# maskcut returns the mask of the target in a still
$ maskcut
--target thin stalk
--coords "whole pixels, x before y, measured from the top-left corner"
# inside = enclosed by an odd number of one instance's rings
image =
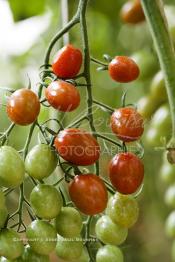
[[[107,137],[98,133],[97,132],[97,136],[102,139],[107,141],[117,146],[118,147],[122,148],[122,145],[114,140]]]
[[[163,4],[162,0],[141,0],[144,11],[150,30],[154,43],[160,64],[162,70],[164,74],[165,79],[166,87],[169,103],[172,122],[172,137],[169,143],[168,148],[175,148],[175,72],[174,74],[175,66],[175,54],[172,41],[169,34],[168,29],[166,18],[164,13]]]
[[[86,10],[88,2],[88,0],[81,0],[80,3],[80,24],[81,28],[82,38],[84,53],[84,76],[87,86],[86,85],[87,95],[87,99],[88,115],[89,123],[91,130],[96,138],[97,139],[96,131],[94,123],[93,114],[93,109],[92,111],[93,106],[93,102],[92,89],[90,71],[90,58],[89,45],[87,28],[86,17]],[[96,164],[96,174],[99,175],[99,161],[97,161]]]
[[[68,6],[68,0],[61,0],[61,6],[62,22],[62,27],[64,27],[68,22],[69,17]],[[63,41],[64,45],[69,43],[69,32],[67,32],[67,33],[63,35]]]
[[[104,63],[101,61],[92,57],[91,56],[91,61],[95,63],[96,64],[101,65],[107,67],[108,67],[108,64]]]
[[[115,112],[114,111],[114,109],[112,107],[108,106],[105,104],[94,99],[93,102],[94,104],[98,105],[103,108],[107,110],[111,113]]]

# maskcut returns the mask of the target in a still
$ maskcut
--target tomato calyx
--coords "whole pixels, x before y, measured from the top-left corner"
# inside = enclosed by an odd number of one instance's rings
[[[167,154],[167,158],[169,163],[171,164],[175,164],[175,148],[167,148],[167,152],[168,150]]]

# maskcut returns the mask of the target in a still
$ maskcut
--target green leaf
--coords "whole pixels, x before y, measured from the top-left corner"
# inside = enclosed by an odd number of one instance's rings
[[[28,1],[20,0],[8,0],[13,14],[14,20],[17,21],[23,20],[30,17],[38,15],[44,12],[45,8],[46,0],[32,0]]]

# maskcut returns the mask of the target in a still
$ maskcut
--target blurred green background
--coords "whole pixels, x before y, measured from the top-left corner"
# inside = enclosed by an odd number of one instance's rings
[[[32,0],[28,1],[18,0],[0,0],[0,22],[1,26],[0,31],[1,38],[0,47],[0,70],[1,74],[0,83],[0,103],[2,103],[0,113],[0,131],[4,131],[9,125],[4,105],[9,94],[1,89],[7,87],[16,89],[28,86],[28,77],[31,80],[33,89],[37,91],[39,79],[39,68],[43,63],[44,56],[46,48],[52,36],[60,29],[62,24],[61,5],[61,0]],[[113,107],[119,107],[121,103],[121,97],[123,92],[127,90],[127,103],[135,103],[146,94],[148,94],[152,79],[159,70],[158,63],[147,24],[144,22],[138,25],[134,25],[123,24],[120,18],[120,12],[121,6],[127,1],[121,0],[116,1],[114,0],[106,1],[94,0],[89,2],[87,17],[88,28],[89,32],[90,50],[93,57],[102,59],[103,54],[108,54],[112,56],[119,55],[129,55],[138,60],[141,70],[141,77],[133,83],[124,85],[113,82],[109,77],[107,72],[96,72],[96,65],[92,64],[91,71],[93,86],[93,94],[95,98]],[[134,228],[130,230],[129,236],[126,243],[122,246],[125,256],[125,262],[153,262],[157,260],[160,262],[166,262],[171,261],[171,249],[172,241],[167,238],[164,227],[165,220],[171,210],[164,204],[164,193],[167,187],[161,178],[159,170],[162,163],[163,148],[161,142],[158,147],[152,146],[143,140],[145,151],[144,161],[145,165],[145,178],[144,187],[142,193],[139,197],[140,207],[140,217],[139,221]],[[16,127],[10,139],[10,144],[20,150],[24,144],[28,128],[24,127]],[[108,113],[95,108],[95,115],[96,121],[99,131],[108,132],[108,121],[109,117]],[[171,32],[175,37],[175,10],[173,10],[174,0],[164,1],[165,5],[171,5],[167,15]],[[64,119],[64,123],[67,124],[85,109],[85,91],[82,86],[80,90],[82,98],[82,103],[80,108],[73,113],[68,114]],[[77,25],[70,33],[70,42],[81,48],[81,43],[79,27]],[[107,164],[110,157],[105,155],[101,160],[101,174],[107,177]],[[55,115],[62,118],[57,112],[43,109],[39,121],[43,121],[51,115]],[[73,16],[79,0],[68,0],[69,10],[69,17]],[[62,40],[55,45],[55,51],[63,44]],[[149,129],[149,121],[146,121],[146,129]],[[13,197],[8,200],[13,202],[17,200]],[[33,143],[37,143],[37,133]],[[103,123],[99,125],[101,118]],[[87,128],[87,124],[82,127]]]

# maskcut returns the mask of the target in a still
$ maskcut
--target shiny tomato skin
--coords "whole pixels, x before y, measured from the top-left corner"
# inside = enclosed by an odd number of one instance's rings
[[[0,256],[6,257],[6,258],[10,260],[14,260],[22,255],[23,251],[24,251],[24,247],[22,241],[21,241],[19,236],[17,232],[11,229],[4,229],[0,231]]]
[[[72,181],[69,186],[69,194],[71,199],[77,208],[83,213],[87,215],[93,215],[98,214],[104,211],[107,205],[108,197],[108,195],[106,187],[103,181],[97,176],[93,174],[82,174],[75,176],[75,177]]]
[[[55,56],[54,60],[52,64],[52,68],[54,73],[59,77],[64,79],[67,78],[73,78],[77,75],[80,70],[82,63],[82,52],[78,49],[73,46],[74,45],[68,44],[58,51],[58,52]]]
[[[65,111],[69,112],[74,110],[79,106],[80,102],[80,95],[78,89],[73,85],[67,82],[60,80],[59,80],[51,83],[45,91],[45,95],[48,102],[52,107],[60,111],[67,112]]]
[[[31,261],[36,262],[50,262],[49,256],[45,255],[40,255],[32,251],[31,247],[28,245],[26,246],[25,247],[25,248],[21,258],[22,259],[18,261],[21,262],[33,262]],[[15,262],[17,262],[16,260]]]
[[[0,186],[11,188],[17,187],[24,181],[25,175],[25,169],[23,160],[20,155],[15,149],[10,146],[1,146],[0,149]]]
[[[139,209],[138,204],[135,198],[131,195],[124,195],[117,192],[117,193],[110,198],[107,205],[106,211],[106,215],[110,217],[114,223],[118,224],[126,228],[130,228],[131,227],[137,222],[139,213]]]
[[[115,81],[122,83],[127,83],[136,80],[138,77],[140,72],[139,68],[135,62],[134,61],[134,60],[126,56],[116,56],[109,64],[108,69],[110,77]]]
[[[129,1],[124,4],[121,11],[121,16],[122,20],[126,23],[133,24],[137,24],[145,20],[144,12],[143,11],[140,0],[135,0],[133,1]]]
[[[38,184],[40,185],[35,186],[32,191],[30,195],[30,200],[31,206],[34,212],[38,217],[49,220],[54,218],[58,215],[61,210],[62,206],[62,198],[60,193],[54,186],[50,185],[42,184]]]
[[[79,261],[79,259],[83,251],[83,241],[80,237],[80,236],[77,238],[63,238],[62,236],[58,235],[57,236],[57,242],[56,249],[56,253],[58,257],[59,258],[64,260],[65,261],[71,261],[75,259],[77,260],[75,261]]]
[[[54,149],[48,145],[44,144],[37,144],[39,145],[35,145],[29,152],[26,157],[25,162],[25,169],[29,176],[33,177],[34,179],[41,180],[45,178],[50,176],[53,173],[57,166],[58,160],[57,155]],[[43,164],[44,162],[44,166]]]
[[[123,254],[120,248],[116,246],[112,245],[104,245],[106,246],[102,246],[97,252],[96,257],[96,262],[124,262],[124,259]]]
[[[137,110],[131,107],[123,107],[125,108],[120,108],[114,111],[114,112],[111,117],[111,122],[110,122],[112,130],[115,133],[119,139],[125,142],[129,142],[138,140],[141,136],[143,133],[144,129],[143,122],[144,122],[142,117],[137,111]]]
[[[8,116],[13,123],[24,126],[33,123],[37,118],[39,114],[40,110],[40,103],[38,98],[36,94],[32,91],[28,89],[20,89],[16,91],[9,97],[7,104],[7,108],[6,108]]]
[[[55,249],[56,245],[57,234],[55,228],[49,223],[45,221],[41,220],[35,220],[27,227],[26,234],[27,239],[32,251],[36,252],[37,254],[44,255],[48,255]]]
[[[93,164],[99,159],[100,155],[100,147],[96,139],[89,133],[85,131],[78,129],[74,128],[70,128],[59,132],[59,133],[55,139],[54,144],[59,154],[63,159],[76,165],[85,166],[91,165]]]
[[[96,235],[98,239],[102,241],[104,244],[119,245],[123,243],[126,239],[128,234],[128,229],[117,224],[112,221],[109,216],[105,215],[102,215],[97,221],[95,228]]]
[[[135,155],[132,153],[127,152],[129,153],[120,153],[115,156],[114,157],[110,162],[109,167],[109,172],[110,180],[112,184],[116,189],[119,192],[123,194],[131,194],[137,191],[137,189],[141,186],[144,176],[144,166],[140,159]]]
[[[71,238],[78,237],[80,234],[83,227],[83,223],[82,218],[78,210],[72,207],[62,207],[61,211],[58,215],[55,220],[55,227],[59,235],[65,238]]]

